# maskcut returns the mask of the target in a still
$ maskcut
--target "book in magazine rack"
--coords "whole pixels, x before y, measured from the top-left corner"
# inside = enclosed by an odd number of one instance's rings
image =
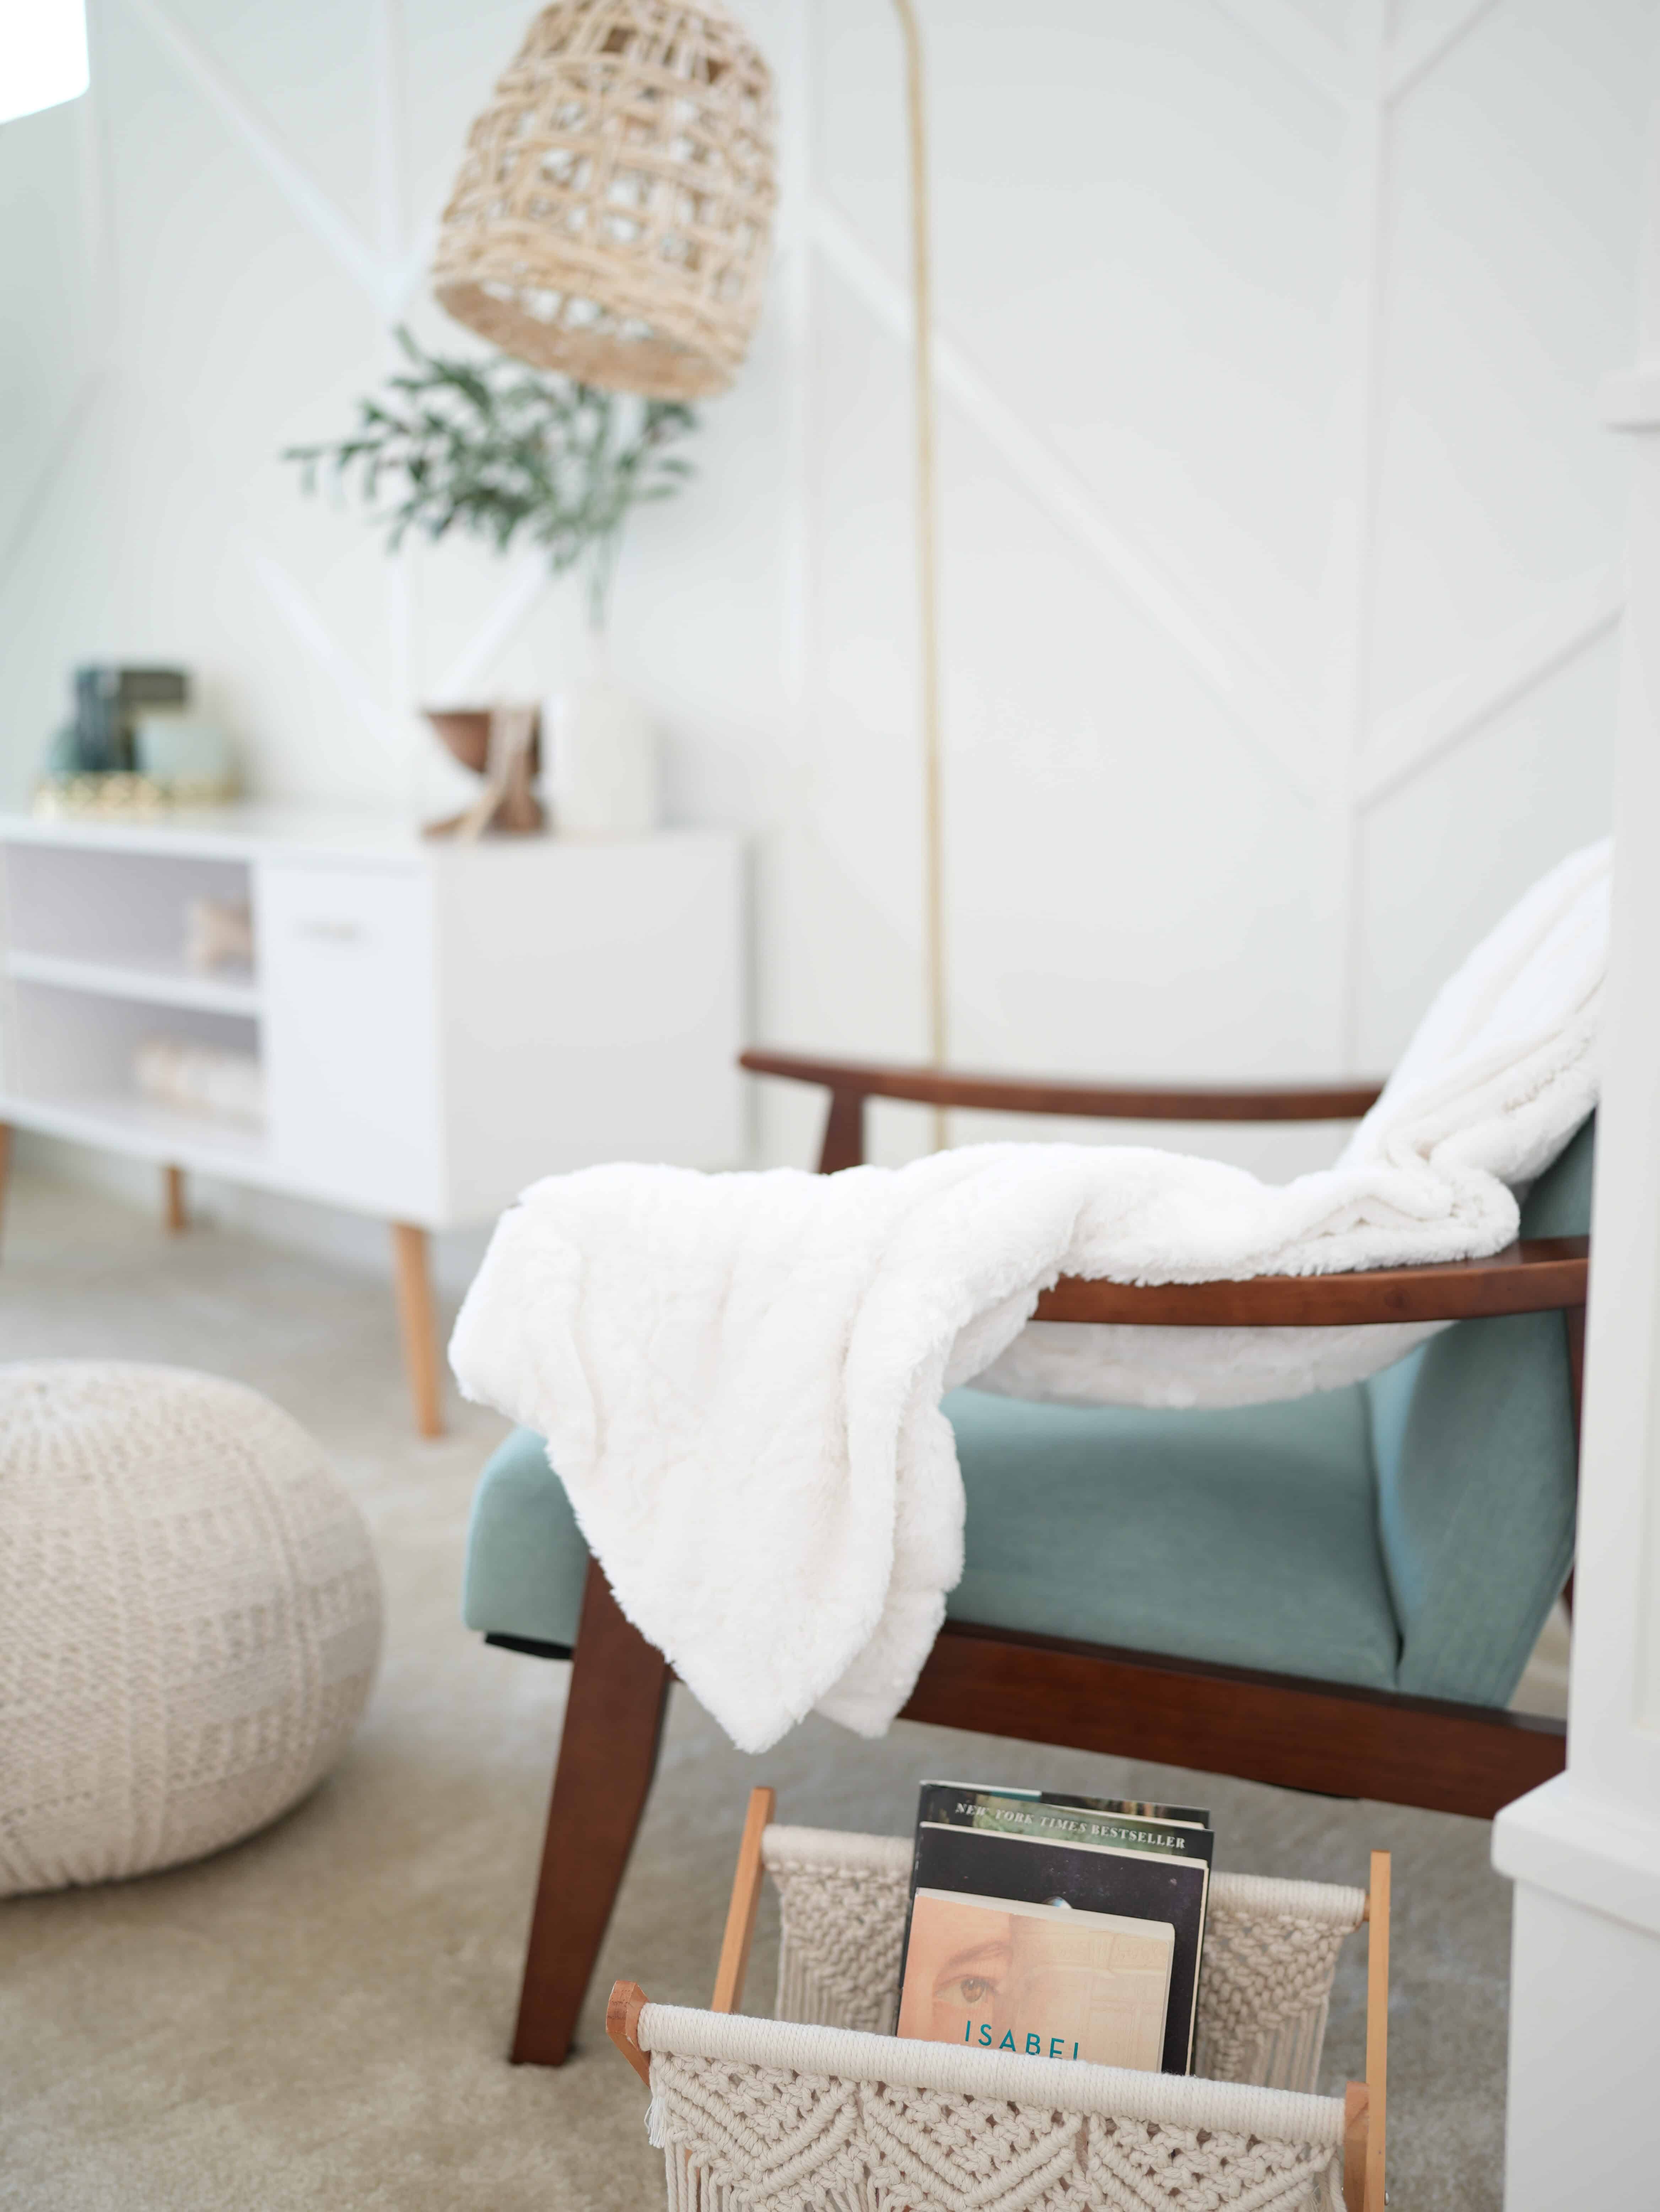
[[[635,1982],[616,1982],[608,2007],[608,2033],[651,2092],[650,2140],[664,2152],[669,2212],[818,2212],[826,2205],[915,2212],[1126,2212],[1198,2203],[1268,2212],[1384,2212],[1390,1858],[1372,1853],[1368,1890],[1227,1874],[1212,1877],[1193,2075],[1142,2072],[894,2037],[888,2033],[896,2007],[912,1853],[911,1840],[772,1826],[774,1792],[752,1791],[710,2009],[652,2004]],[[1366,2077],[1338,2098],[1315,2094],[1330,1990],[1343,1937],[1368,1923]],[[782,1926],[775,2019],[738,2013],[764,1874],[779,1891]]]

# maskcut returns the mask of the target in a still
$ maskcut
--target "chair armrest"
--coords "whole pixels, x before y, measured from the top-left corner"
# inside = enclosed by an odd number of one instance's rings
[[[754,1048],[740,1054],[740,1065],[751,1072],[809,1083],[839,1093],[900,1099],[929,1104],[1082,1117],[1187,1121],[1305,1121],[1357,1119],[1371,1108],[1383,1086],[1378,1082],[1269,1086],[1103,1085],[1066,1079],[1028,1079],[975,1074],[913,1066],[857,1062]]]
[[[1359,1119],[1374,1102],[1383,1086],[1377,1081],[1287,1085],[1104,1085],[1063,1079],[1027,1079],[972,1074],[915,1066],[861,1062],[754,1048],[740,1054],[740,1066],[751,1072],[815,1085],[832,1091],[833,1101],[821,1172],[857,1164],[862,1157],[862,1107],[865,1098],[877,1097],[940,1106],[1055,1115],[1143,1121],[1260,1122]]]
[[[1584,1307],[1587,1292],[1590,1243],[1585,1237],[1519,1241],[1487,1257],[1458,1262],[1312,1276],[1276,1276],[1185,1285],[1130,1285],[1081,1278],[1063,1278],[1040,1296],[1033,1316],[1037,1321],[1161,1327],[1317,1327],[1455,1320]]]

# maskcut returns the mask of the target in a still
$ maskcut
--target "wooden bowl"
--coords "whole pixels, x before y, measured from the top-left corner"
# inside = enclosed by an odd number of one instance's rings
[[[421,710],[452,757],[465,768],[478,775],[484,775],[488,762],[491,710],[488,708],[427,708]],[[540,714],[530,747],[530,767],[533,775],[540,768]]]

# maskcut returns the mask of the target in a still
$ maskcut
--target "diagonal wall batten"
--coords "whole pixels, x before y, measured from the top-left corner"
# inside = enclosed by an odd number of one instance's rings
[[[365,727],[373,732],[393,758],[400,761],[407,750],[406,732],[396,715],[389,710],[354,659],[338,641],[308,593],[275,556],[251,538],[246,548],[248,558],[270,602],[311,659],[323,672]]]
[[[1318,787],[1318,769],[1307,717],[1241,635],[1229,635],[1224,612],[1212,605],[1200,611],[1196,586],[1175,584],[1102,510],[1079,477],[991,387],[959,345],[942,331],[934,341],[936,387],[987,439],[1033,501],[1105,570],[1119,591],[1181,652],[1219,703],[1298,789],[1311,796]],[[833,208],[821,198],[812,205],[812,236],[816,246],[878,321],[900,342],[909,343],[912,310],[908,295]]]
[[[156,39],[276,186],[299,221],[375,302],[385,307],[390,299],[389,267],[245,98],[229,76],[156,0],[121,0]]]
[[[518,564],[506,588],[460,654],[449,665],[435,697],[439,703],[457,702],[472,695],[485,681],[507,641],[542,598],[550,583],[546,562],[540,555],[532,555]]]
[[[1475,655],[1464,671],[1415,700],[1381,716],[1372,727],[1357,779],[1356,805],[1366,810],[1432,765],[1439,757],[1552,678],[1563,667],[1615,629],[1621,618],[1624,590],[1613,572],[1601,571],[1559,589],[1552,606]]]
[[[1464,0],[1464,5],[1449,22],[1428,25],[1416,33],[1403,33],[1390,50],[1384,81],[1384,96],[1391,105],[1405,98],[1444,61],[1500,0]]]
[[[1349,100],[1354,93],[1354,64],[1346,47],[1286,0],[1211,0],[1217,11],[1312,89],[1339,105]]]

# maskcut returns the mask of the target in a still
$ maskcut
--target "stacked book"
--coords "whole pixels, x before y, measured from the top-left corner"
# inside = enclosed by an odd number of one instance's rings
[[[897,2032],[901,2036],[1132,2069],[1188,2073],[1190,2065],[1214,1839],[1207,1812],[1130,1801],[1071,1798],[1057,1793],[925,1782],[921,1790]]]

